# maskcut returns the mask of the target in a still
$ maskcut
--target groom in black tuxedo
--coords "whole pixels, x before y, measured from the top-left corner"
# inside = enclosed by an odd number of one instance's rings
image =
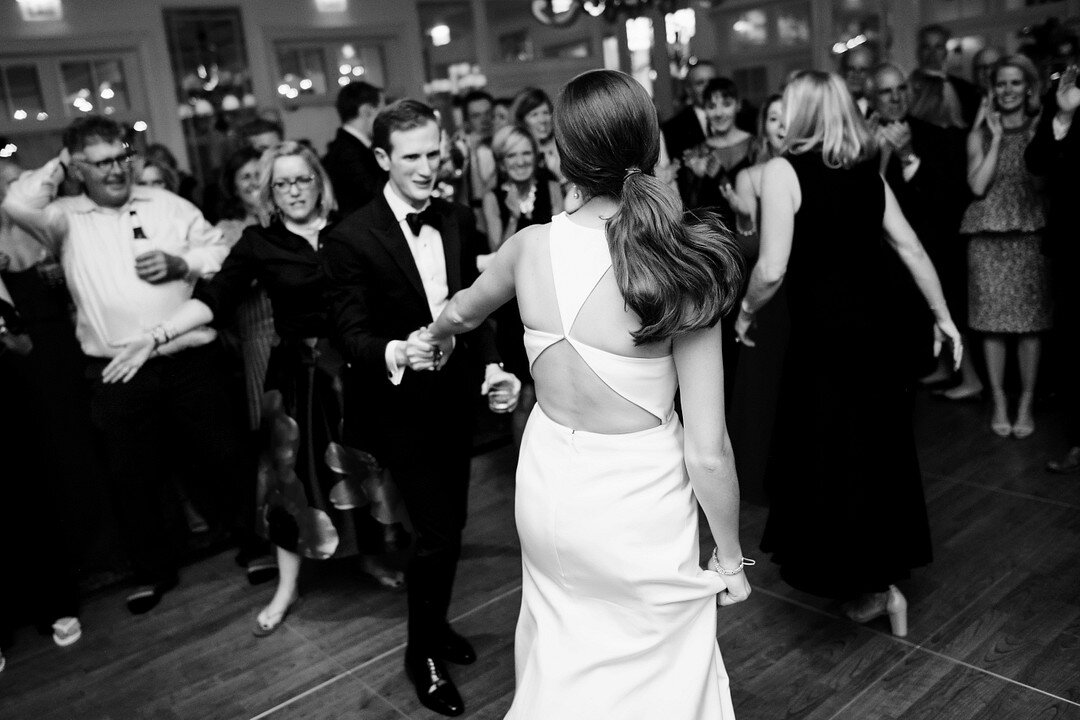
[[[416,546],[406,572],[408,588],[408,644],[404,665],[423,705],[450,717],[464,713],[464,705],[442,661],[466,664],[476,661],[471,644],[451,629],[447,617],[466,515],[474,409],[481,382],[520,387],[515,378],[501,369],[491,327],[485,324],[458,339],[448,359],[423,340],[421,329],[434,321],[455,292],[470,285],[477,278],[476,257],[485,245],[468,208],[431,197],[441,159],[440,130],[433,110],[419,101],[405,100],[383,109],[373,122],[373,152],[390,179],[371,202],[345,219],[325,238],[323,260],[332,282],[332,305],[337,334],[350,365],[345,436],[348,443],[371,451],[390,470],[403,498],[416,534]]]

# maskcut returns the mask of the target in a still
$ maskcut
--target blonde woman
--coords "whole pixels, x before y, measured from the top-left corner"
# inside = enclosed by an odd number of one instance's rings
[[[910,569],[931,562],[930,537],[902,370],[892,359],[901,356],[891,345],[893,334],[880,322],[885,301],[877,272],[884,249],[882,233],[907,267],[935,316],[935,345],[950,340],[955,364],[961,357],[960,336],[950,316],[934,268],[879,173],[876,144],[841,78],[815,70],[796,73],[783,94],[786,155],[769,161],[763,172],[760,252],[735,326],[740,341],[752,347],[755,315],[785,283],[791,323],[767,480],[771,506],[761,549],[771,553],[787,583],[808,592],[847,601],[846,614],[861,623],[888,613],[894,635],[906,635],[906,602],[894,583],[908,577]]]
[[[297,582],[302,557],[322,559],[366,552],[365,569],[386,585],[400,586],[402,575],[377,565],[372,557],[382,536],[381,527],[372,528],[373,516],[389,525],[391,499],[377,476],[377,467],[372,457],[341,444],[340,431],[343,406],[340,375],[345,363],[327,339],[329,328],[325,296],[328,282],[320,260],[321,239],[334,223],[335,199],[329,179],[314,153],[301,143],[287,141],[265,152],[259,162],[259,223],[246,228],[212,281],[203,286],[165,322],[133,340],[103,371],[105,382],[128,382],[158,346],[196,326],[231,320],[238,305],[247,297],[255,280],[269,295],[279,344],[272,351],[266,384],[271,391],[264,416],[271,443],[260,469],[260,525],[277,548],[279,579],[273,599],[258,615],[254,633],[260,637],[275,632],[299,598]]]
[[[1041,186],[1024,164],[1024,153],[1033,136],[1039,111],[1039,82],[1036,67],[1026,56],[1016,55],[1001,59],[992,70],[992,93],[985,99],[968,138],[968,184],[976,199],[966,209],[959,231],[968,241],[968,269],[969,325],[973,331],[984,333],[983,346],[993,404],[990,426],[993,433],[1003,437],[1027,438],[1034,432],[1033,402],[1041,349],[1041,332],[1051,329],[1053,312],[1048,261],[1042,250],[1042,232],[1046,224],[1045,201]],[[1008,337],[1016,338],[1021,387],[1015,422],[1010,422],[1004,385]]]

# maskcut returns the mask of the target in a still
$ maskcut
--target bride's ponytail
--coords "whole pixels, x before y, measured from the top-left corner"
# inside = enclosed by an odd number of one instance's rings
[[[607,196],[619,199],[619,210],[606,226],[616,282],[628,306],[640,317],[643,326],[633,334],[638,345],[658,341],[715,324],[736,299],[742,280],[742,263],[728,232],[714,216],[686,221],[678,193],[651,174],[659,155],[659,129],[654,108],[643,88],[631,77],[615,71],[597,70],[579,75],[564,88],[555,112],[555,128],[563,173],[589,197]]]

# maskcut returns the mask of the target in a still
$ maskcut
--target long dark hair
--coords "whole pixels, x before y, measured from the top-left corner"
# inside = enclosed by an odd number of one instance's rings
[[[606,228],[616,282],[627,305],[640,317],[643,326],[632,334],[637,345],[655,342],[714,325],[734,302],[742,282],[742,263],[729,234],[714,216],[686,220],[678,193],[652,175],[659,156],[659,129],[656,111],[644,88],[632,77],[618,71],[596,70],[578,75],[563,88],[554,112],[555,136],[565,175],[587,198],[605,196],[618,199],[621,206]]]

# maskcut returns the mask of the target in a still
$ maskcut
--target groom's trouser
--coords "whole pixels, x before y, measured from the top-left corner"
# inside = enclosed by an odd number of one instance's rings
[[[435,383],[425,407],[412,415],[407,427],[395,427],[383,444],[379,461],[388,467],[402,497],[414,531],[415,546],[406,570],[408,601],[408,628],[410,652],[426,652],[427,646],[445,626],[461,547],[462,532],[466,521],[472,442],[474,394],[459,382]]]

